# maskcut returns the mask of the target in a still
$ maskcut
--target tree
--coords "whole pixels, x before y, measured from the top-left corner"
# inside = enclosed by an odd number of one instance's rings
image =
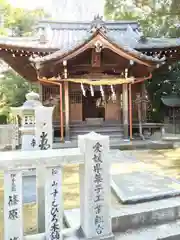
[[[172,0],[170,1],[166,0],[162,1],[146,0],[137,0],[133,1],[125,0],[106,0],[106,5],[105,12],[106,18],[110,19],[123,20],[135,20],[139,21],[145,36],[154,37],[180,37],[180,28],[177,28],[175,24],[180,23],[180,0]],[[177,63],[172,66],[172,69],[163,71],[158,70],[154,72],[152,80],[146,82],[147,91],[148,91],[152,106],[153,110],[152,113],[152,117],[153,121],[162,121],[164,116],[165,110],[161,100],[161,97],[165,95],[169,95],[173,92],[180,96],[180,63]]]
[[[46,13],[45,13],[43,9],[39,8],[38,8],[34,10],[30,10],[19,8],[15,8],[9,4],[8,4],[6,0],[0,0],[0,13],[1,17],[0,19],[1,23],[1,27],[0,32],[5,33],[5,29],[6,31],[6,35],[8,35],[10,30],[11,34],[9,35],[18,36],[29,36],[33,34],[35,24],[41,19],[45,17],[49,17],[50,16]]]
[[[20,106],[24,103],[25,99],[25,94],[29,91],[34,89],[35,87],[35,85],[33,85],[20,76],[15,72],[12,70],[10,70],[1,76],[0,81],[0,96],[3,101],[6,102],[6,105],[15,107]]]
[[[105,14],[106,18],[116,20],[135,20],[139,21],[142,27],[145,36],[156,37],[180,37],[180,31],[175,27],[176,23],[180,22],[180,3],[178,0],[174,0],[168,1],[169,0],[159,1],[149,0],[145,1],[141,0],[132,1],[126,0],[106,0],[105,10]]]
[[[12,35],[17,36],[29,36],[33,34],[34,26],[38,20],[46,15],[42,9],[38,9],[31,11],[18,8],[14,8],[5,1],[7,0],[0,0],[0,4],[1,14],[3,11],[3,24],[1,24],[0,33],[4,33],[8,34],[11,29]],[[32,85],[14,71],[8,68],[1,74],[0,81],[0,116],[4,116],[7,117],[10,111],[10,106],[21,106],[25,100],[25,94],[32,89],[37,90],[36,86]]]

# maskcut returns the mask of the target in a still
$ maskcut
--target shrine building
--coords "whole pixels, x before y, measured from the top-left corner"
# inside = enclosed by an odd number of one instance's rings
[[[92,21],[76,21],[72,22],[64,21],[53,21],[45,20],[38,23],[38,34],[34,37],[0,37],[0,57],[12,67],[16,72],[29,81],[38,84],[41,98],[44,105],[55,105],[53,120],[55,130],[59,131],[61,140],[70,139],[75,131],[77,125],[80,128],[85,126],[90,130],[95,130],[101,126],[103,132],[107,129],[116,126],[119,130],[119,137],[126,138],[132,138],[133,132],[133,128],[138,124],[138,110],[136,102],[138,96],[145,100],[141,102],[141,117],[144,125],[149,122],[148,116],[149,106],[148,95],[145,86],[145,82],[151,79],[154,71],[158,71],[163,68],[168,70],[168,66],[178,59],[180,52],[180,40],[165,38],[160,39],[146,38],[143,34],[138,23],[134,21],[105,21],[97,14]]]

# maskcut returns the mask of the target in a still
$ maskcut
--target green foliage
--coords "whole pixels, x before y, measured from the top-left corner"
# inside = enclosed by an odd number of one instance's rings
[[[172,67],[172,69],[170,70],[165,69],[165,71],[156,71],[154,72],[152,80],[146,82],[146,87],[149,94],[149,97],[151,101],[152,107],[155,110],[152,112],[152,116],[153,120],[158,122],[163,120],[165,113],[165,107],[161,101],[161,97],[164,96],[168,95],[175,94],[180,96],[180,63],[175,63]]]
[[[137,1],[137,0],[133,2],[128,0],[106,0],[105,15],[107,19],[120,20],[135,20],[139,21],[142,27],[143,31],[146,36],[156,37],[167,36],[176,37],[180,37],[180,31],[175,25],[180,22],[180,1],[176,0],[166,1],[168,0],[160,1],[149,1],[151,0],[145,1]]]
[[[25,99],[25,95],[28,91],[30,88],[30,84],[17,74],[14,71],[10,70],[3,75],[0,80],[0,89],[1,103],[6,103],[6,105],[10,106],[14,106],[14,107],[22,105]]]
[[[10,107],[16,107],[20,106],[24,103],[25,99],[25,95],[31,90],[37,91],[37,86],[33,86],[29,83],[23,78],[21,77],[13,71],[11,70],[10,70],[0,77],[0,115],[3,115],[8,117],[10,111]]]
[[[12,7],[6,0],[0,0],[0,18],[1,24],[0,31],[0,35],[8,35],[8,32],[11,30],[13,36],[32,36],[36,22],[40,19],[47,16],[43,9],[28,10],[17,8]],[[11,106],[15,107],[20,106],[24,103],[25,99],[25,95],[29,90],[33,90],[37,91],[36,85],[35,88],[23,78],[16,73],[12,69],[2,74],[4,75],[0,76],[0,123],[4,123],[9,116]]]
[[[1,11],[2,17],[3,15],[4,28],[12,31],[12,35],[15,36],[31,36],[33,33],[35,24],[39,21],[38,20],[48,16],[44,11],[44,10],[39,8],[34,10],[30,10],[18,8],[15,8],[6,2],[5,0],[3,1],[0,0],[0,5]],[[1,34],[1,30],[0,32]]]
[[[176,25],[180,23],[180,0],[172,0],[170,1],[166,0],[162,1],[144,0],[137,0],[132,2],[129,0],[106,0],[106,4],[105,13],[107,19],[122,20],[135,20],[139,22],[142,28],[142,30],[145,36],[154,37],[173,37],[180,38],[180,26],[178,29]],[[180,95],[180,63],[177,63],[172,66],[172,70],[158,70],[153,73],[153,80],[146,82],[147,88],[153,109],[152,116],[153,121],[157,121],[158,122],[163,120],[165,112],[165,108],[160,98],[164,95],[169,95],[173,93]]]

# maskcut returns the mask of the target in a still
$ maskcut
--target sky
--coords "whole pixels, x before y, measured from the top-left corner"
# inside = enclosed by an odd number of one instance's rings
[[[51,4],[51,0],[8,0],[9,3],[16,7],[20,7],[24,8],[33,9],[39,7],[44,7],[45,9],[49,9],[48,8]]]
[[[55,20],[63,20],[65,21],[70,20],[75,21],[88,20],[92,20],[95,15],[99,14],[103,17],[104,7],[104,0],[52,0],[8,0],[10,4],[11,4],[15,7],[25,8],[28,9],[32,9],[40,7],[45,9],[45,11],[51,13],[52,17],[57,19]]]

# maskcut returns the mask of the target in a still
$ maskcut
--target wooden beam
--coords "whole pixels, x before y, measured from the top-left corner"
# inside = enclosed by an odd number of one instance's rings
[[[60,95],[60,132],[61,136],[60,134],[61,137],[61,141],[64,141],[64,126],[63,111],[63,103],[62,98],[63,100],[62,91],[62,84],[59,85]]]

